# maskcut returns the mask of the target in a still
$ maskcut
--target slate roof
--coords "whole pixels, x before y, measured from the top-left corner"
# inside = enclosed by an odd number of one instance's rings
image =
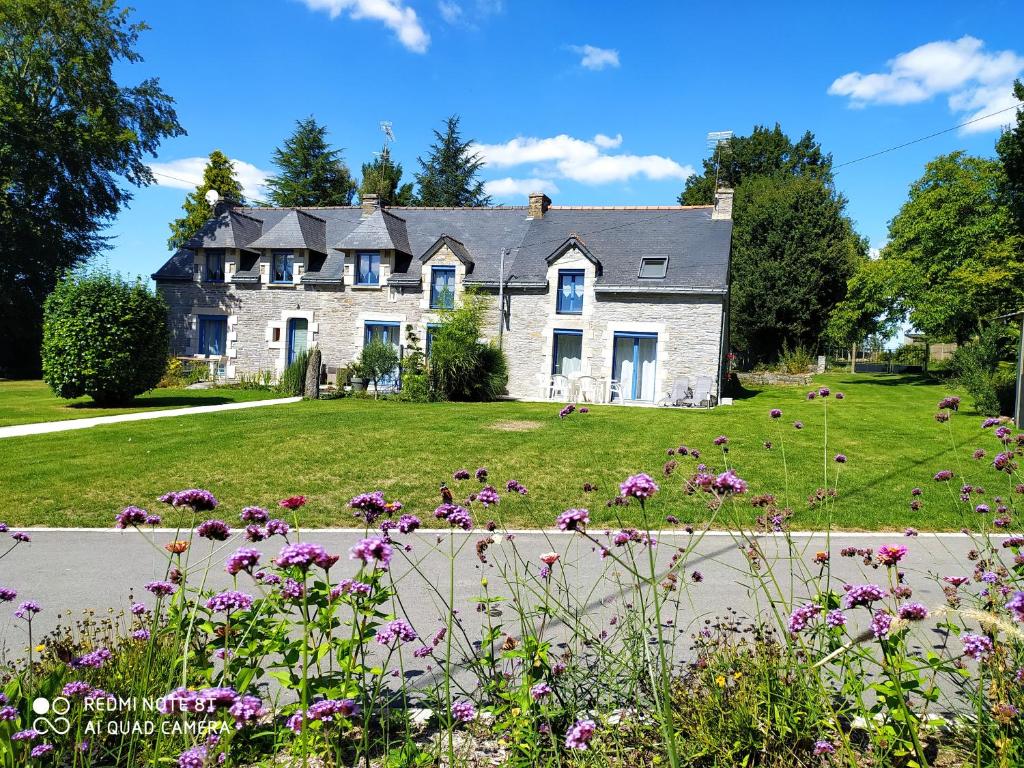
[[[185,248],[245,248],[260,236],[263,224],[262,220],[248,215],[236,209],[232,209],[217,219],[212,219],[192,238],[185,244]]]
[[[452,252],[462,263],[471,268],[474,264],[474,260],[462,242],[446,234],[442,234],[435,243],[422,254],[420,258],[420,262],[425,262],[443,247],[447,246]]]
[[[460,244],[474,265],[465,282],[496,288],[501,250],[506,247],[505,274],[509,287],[545,287],[549,257],[574,236],[602,266],[595,288],[600,292],[673,292],[724,293],[727,289],[732,221],[712,219],[712,207],[592,208],[551,206],[541,219],[529,220],[526,206],[499,208],[394,208],[364,217],[359,206],[296,211],[289,209],[245,208],[233,212],[262,221],[266,240],[276,226],[289,219],[300,222],[308,217],[324,222],[326,258],[318,270],[305,272],[304,283],[337,284],[342,282],[344,258],[339,248],[394,248],[401,256],[389,283],[396,285],[419,285],[420,260],[445,235]],[[179,251],[152,277],[158,280],[191,279],[191,256]],[[642,256],[659,256],[668,258],[666,278],[653,279],[638,278]]]
[[[298,209],[286,210],[284,217],[266,229],[260,237],[248,246],[255,249],[295,249],[304,248],[323,254],[327,254],[326,221],[319,217]]]
[[[405,219],[385,210],[378,209],[364,219],[333,248],[344,250],[394,250],[407,255],[412,255]]]

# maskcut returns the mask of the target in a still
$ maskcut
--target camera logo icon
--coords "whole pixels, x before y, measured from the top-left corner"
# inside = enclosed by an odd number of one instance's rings
[[[70,720],[65,716],[70,709],[70,702],[66,697],[60,696],[50,700],[44,697],[37,697],[32,703],[32,711],[37,715],[32,724],[33,729],[43,734],[52,733],[58,735],[65,735],[71,730]]]

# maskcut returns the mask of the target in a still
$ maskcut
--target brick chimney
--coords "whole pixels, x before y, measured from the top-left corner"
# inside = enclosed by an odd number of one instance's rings
[[[379,204],[379,199],[377,194],[365,194],[360,197],[360,202],[363,216],[369,216],[380,207]]]
[[[529,218],[538,219],[542,218],[552,202],[550,198],[542,192],[534,192],[529,194]]]
[[[712,220],[731,220],[733,204],[734,190],[730,188],[721,188],[716,191],[714,209],[712,215]]]

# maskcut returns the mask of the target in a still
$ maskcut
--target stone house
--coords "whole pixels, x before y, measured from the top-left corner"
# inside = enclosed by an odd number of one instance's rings
[[[546,194],[531,194],[528,206],[489,208],[380,207],[372,196],[351,207],[288,209],[238,207],[222,202],[204,229],[152,276],[169,306],[174,354],[207,361],[227,380],[264,371],[277,377],[298,352],[316,345],[331,369],[352,362],[368,339],[380,338],[404,349],[410,327],[429,355],[432,333],[442,314],[468,287],[493,296],[486,336],[504,349],[509,363],[509,395],[526,398],[567,396],[550,390],[553,375],[594,377],[613,402],[654,402],[664,397],[679,377],[711,376],[717,392],[726,345],[732,191],[721,189],[713,206],[669,207],[593,207],[552,205]]]

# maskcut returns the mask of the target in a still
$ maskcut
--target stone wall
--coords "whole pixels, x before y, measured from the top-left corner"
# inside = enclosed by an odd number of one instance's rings
[[[656,398],[664,397],[677,377],[711,376],[717,382],[720,370],[723,297],[673,294],[600,294],[595,291],[596,266],[575,249],[568,250],[548,271],[549,290],[510,290],[506,298],[510,316],[501,341],[509,361],[509,394],[519,397],[538,398],[551,371],[554,331],[562,329],[583,331],[582,373],[609,380],[612,376],[613,345],[615,332],[657,333]],[[406,324],[413,324],[424,346],[427,324],[440,320],[436,311],[429,310],[429,267],[434,264],[453,264],[457,270],[456,294],[461,293],[465,267],[444,247],[423,268],[423,287],[398,289],[383,285],[377,288],[330,285],[215,284],[196,282],[160,282],[157,287],[169,304],[174,354],[190,355],[195,353],[197,315],[220,314],[228,317],[227,377],[270,371],[277,377],[284,369],[289,319],[307,319],[307,346],[319,346],[326,366],[343,366],[355,360],[362,346],[367,322],[400,323],[404,342]],[[564,268],[584,269],[584,298],[582,315],[559,315],[556,310],[557,271]],[[498,310],[495,299],[486,317],[482,337],[493,340],[498,338]]]
[[[741,383],[759,386],[809,386],[813,381],[813,373],[791,374],[767,371],[736,373]]]

